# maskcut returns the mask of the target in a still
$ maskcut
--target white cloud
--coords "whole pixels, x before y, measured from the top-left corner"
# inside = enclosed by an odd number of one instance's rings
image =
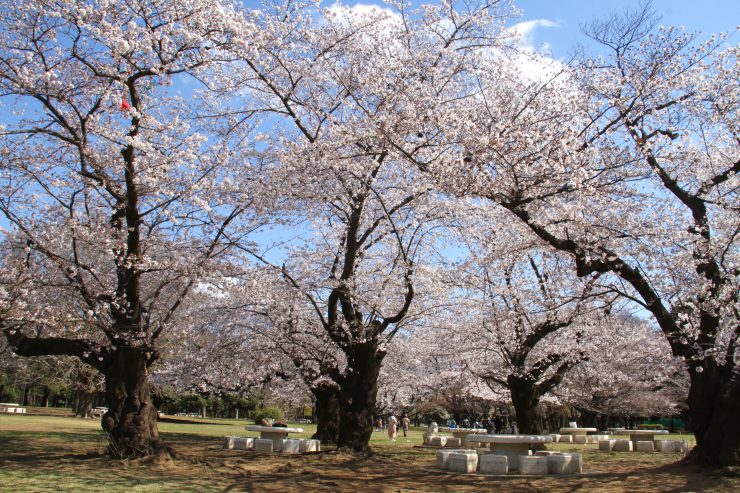
[[[525,47],[534,51],[538,49],[535,45],[534,36],[535,30],[540,27],[551,28],[555,28],[560,27],[560,23],[546,19],[536,19],[518,23],[508,29],[509,31],[514,33],[519,36],[520,44]],[[545,43],[544,45],[539,47],[547,49],[549,45]]]

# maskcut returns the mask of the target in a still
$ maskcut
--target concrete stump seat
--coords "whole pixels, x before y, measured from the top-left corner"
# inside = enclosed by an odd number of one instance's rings
[[[429,440],[429,445],[436,447],[443,447],[445,446],[448,439],[448,437],[446,436],[432,436]]]
[[[233,437],[233,449],[238,450],[252,450],[254,443],[254,438],[250,437]]]
[[[587,442],[587,436],[585,435],[574,435],[573,438],[573,443],[578,444],[586,444]]]
[[[564,434],[560,435],[558,442],[561,443],[572,443],[573,436],[571,435],[567,435]]]
[[[296,454],[300,453],[300,439],[282,439],[281,444],[280,451],[284,454],[288,455],[292,454]]]
[[[633,445],[631,440],[625,439],[617,439],[613,445],[612,450],[616,452],[631,452],[633,449]]]
[[[655,451],[654,442],[652,441],[639,441],[635,442],[635,451],[640,452],[651,452]]]
[[[447,464],[447,469],[452,472],[468,473],[472,473],[476,471],[478,464],[478,455],[474,452],[467,452],[457,451],[449,454]]]
[[[300,440],[299,449],[299,453],[320,452],[320,440],[310,439]]]
[[[560,440],[561,434],[550,434],[550,436],[552,439],[553,443],[557,443]]]
[[[583,459],[581,454],[577,453],[568,453],[558,452],[552,456],[562,456],[567,457],[571,460],[566,461],[565,474],[572,474],[581,473],[583,469]]]
[[[599,450],[608,452],[612,451],[613,448],[616,441],[616,440],[612,439],[608,439],[606,440],[599,440],[598,445],[599,443]]]
[[[436,459],[436,464],[438,469],[448,470],[448,463],[450,454],[456,453],[460,453],[469,454],[475,453],[475,451],[470,449],[441,449],[437,450]]]
[[[519,456],[519,473],[523,475],[547,475],[548,471],[548,461],[549,457],[545,456],[538,456]]]
[[[254,439],[254,452],[273,452],[273,439]]]
[[[547,457],[547,463],[548,473],[558,475],[570,474],[571,468],[572,456],[563,454],[556,455],[554,454]]]
[[[542,451],[536,451],[534,455],[541,456],[548,456],[558,453],[554,451],[544,450],[540,450]]]
[[[223,448],[226,449],[233,449],[234,447],[234,436],[225,436],[223,442]]]
[[[655,450],[657,451],[671,453],[680,453],[686,451],[685,442],[681,440],[655,440]]]
[[[451,438],[447,438],[445,445],[445,447],[454,448],[458,448],[462,446],[463,445],[462,440],[463,439],[452,437]]]
[[[483,474],[508,474],[508,464],[507,457],[503,455],[485,454],[478,457],[479,465],[479,472]]]

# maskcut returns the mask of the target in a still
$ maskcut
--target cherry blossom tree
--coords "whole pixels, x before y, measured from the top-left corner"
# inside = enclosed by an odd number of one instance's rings
[[[613,300],[605,298],[594,277],[579,280],[571,269],[569,259],[535,246],[516,248],[516,229],[511,228],[503,238],[494,233],[471,235],[469,227],[465,232],[470,242],[471,260],[460,266],[454,280],[456,305],[466,316],[461,317],[467,329],[457,334],[459,355],[473,373],[490,385],[508,389],[515,411],[520,432],[537,434],[543,431],[537,409],[540,400],[560,385],[572,368],[591,357],[592,347],[590,334],[600,325],[598,314],[607,311]],[[502,254],[504,247],[509,253]]]
[[[0,133],[0,153],[3,160],[0,211],[9,225],[2,244],[1,328],[16,353],[22,355],[72,355],[104,374],[109,409],[101,423],[109,438],[109,452],[123,457],[140,456],[162,450],[149,393],[149,369],[159,356],[157,341],[171,327],[181,305],[213,260],[225,253],[224,233],[234,224],[250,222],[249,208],[254,199],[231,188],[227,179],[233,164],[228,149],[191,124],[196,103],[178,96],[168,86],[174,81],[197,80],[202,71],[223,55],[233,10],[214,1],[182,2],[49,2],[40,0],[2,9],[0,43],[0,99],[11,110]]]
[[[569,374],[568,381],[554,391],[559,401],[595,415],[600,429],[606,429],[615,418],[622,418],[675,415],[683,408],[688,392],[688,379],[682,360],[672,355],[666,338],[658,337],[656,328],[650,323],[625,313],[613,312],[599,322],[607,329],[593,333],[593,356],[580,364]]]
[[[400,329],[415,296],[414,280],[424,241],[435,219],[428,187],[417,173],[396,165],[396,152],[371,135],[365,139],[362,129],[396,110],[365,96],[367,57],[374,50],[381,50],[389,32],[403,33],[404,25],[383,9],[372,9],[359,15],[343,7],[319,11],[299,4],[289,3],[256,13],[250,20],[265,28],[259,42],[235,42],[235,55],[243,64],[228,68],[219,95],[230,104],[214,114],[221,117],[230,136],[242,135],[241,116],[260,114],[265,120],[255,127],[262,147],[258,153],[273,170],[267,182],[275,184],[285,202],[286,214],[310,219],[313,236],[296,242],[279,272],[287,285],[301,293],[314,312],[311,326],[320,328],[339,356],[337,363],[323,369],[339,388],[339,422],[338,445],[358,451],[366,451],[372,431],[370,419],[375,409],[377,381],[387,344]],[[235,109],[230,105],[240,94],[249,94],[248,101]],[[254,256],[270,263],[254,250]]]
[[[697,444],[694,455],[703,463],[715,466],[734,465],[739,461],[740,424],[734,419],[740,402],[736,347],[738,339],[737,203],[738,145],[737,135],[738,69],[736,47],[726,47],[722,35],[700,43],[696,37],[673,28],[655,29],[649,13],[639,11],[592,24],[589,34],[611,51],[609,55],[532,78],[518,73],[516,60],[502,51],[479,50],[455,80],[442,87],[431,75],[415,86],[396,86],[393,95],[397,105],[406,108],[404,127],[378,126],[376,133],[392,141],[415,166],[434,175],[443,189],[454,194],[479,196],[500,205],[552,247],[573,256],[578,276],[614,275],[618,292],[650,312],[670,344],[673,354],[683,358],[690,373],[689,410]],[[420,111],[430,105],[429,95],[438,103],[435,117]]]

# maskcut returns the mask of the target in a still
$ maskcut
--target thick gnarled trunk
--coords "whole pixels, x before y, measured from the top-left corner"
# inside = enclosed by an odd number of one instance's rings
[[[339,407],[340,423],[337,444],[339,448],[346,448],[356,452],[369,452],[369,443],[373,430],[372,419],[375,408],[378,388],[377,384],[384,353],[378,350],[377,340],[361,344],[356,344],[346,349],[348,369],[344,375],[339,394]]]
[[[339,407],[338,390],[334,385],[326,384],[310,389],[315,398],[315,409],[317,424],[317,431],[311,438],[321,440],[321,443],[337,443],[339,432]]]
[[[510,392],[513,405],[515,409],[518,432],[522,434],[538,434],[542,433],[541,419],[537,411],[537,407],[539,403],[539,398],[534,384],[531,380],[519,379],[510,376],[507,381]]]
[[[731,371],[719,367],[710,360],[705,360],[702,367],[703,371],[692,370],[688,401],[691,427],[696,439],[697,444],[690,454],[700,464],[713,467],[737,466],[740,462],[740,391],[740,380],[737,374],[727,374]]]
[[[157,425],[157,412],[151,401],[147,364],[148,355],[143,349],[124,347],[119,347],[111,359],[110,367],[105,375],[106,385],[106,395],[109,408],[102,420],[102,427],[109,435],[108,453],[114,457],[129,458],[150,455],[161,448]]]

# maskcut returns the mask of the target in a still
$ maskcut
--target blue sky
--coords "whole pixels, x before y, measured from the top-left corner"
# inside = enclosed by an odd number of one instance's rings
[[[518,7],[524,11],[520,21],[539,21],[531,32],[531,40],[534,46],[549,45],[555,58],[565,58],[572,51],[572,47],[579,42],[587,46],[589,40],[581,33],[580,25],[596,18],[604,18],[612,11],[620,12],[628,8],[636,8],[641,3],[637,0],[521,0],[516,2]],[[699,31],[707,35],[716,32],[734,30],[740,23],[740,0],[653,0],[653,8],[661,18],[660,23],[664,25],[684,26],[688,31]]]

